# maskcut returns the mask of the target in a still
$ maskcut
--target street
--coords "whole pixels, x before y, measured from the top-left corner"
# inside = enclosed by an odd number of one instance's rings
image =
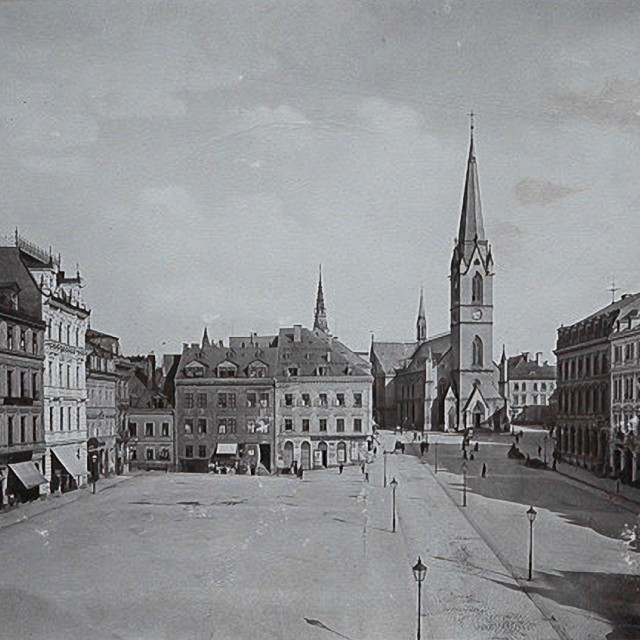
[[[291,478],[148,473],[138,475],[91,495],[88,491],[70,504],[31,515],[0,530],[4,553],[0,562],[3,579],[0,609],[5,637],[61,639],[111,638],[136,639],[346,638],[353,640],[411,638],[416,636],[416,584],[410,569],[420,555],[429,570],[423,587],[422,638],[630,638],[638,620],[637,593],[639,567],[636,554],[622,539],[622,531],[636,522],[633,513],[609,503],[592,490],[577,488],[556,473],[527,469],[506,458],[506,445],[482,443],[469,470],[469,507],[460,509],[460,438],[439,445],[441,471],[433,475],[434,446],[426,456],[388,454],[387,475],[397,479],[397,533],[391,532],[391,489],[384,488],[382,455],[371,466],[369,484],[358,467],[309,472],[303,481]],[[539,511],[535,526],[534,580],[524,588],[529,526],[524,513],[531,503]],[[481,463],[488,465],[488,478],[478,478]]]

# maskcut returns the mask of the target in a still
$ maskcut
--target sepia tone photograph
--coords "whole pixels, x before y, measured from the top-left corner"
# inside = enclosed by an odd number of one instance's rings
[[[632,0],[99,0],[0,0],[0,639],[41,640],[640,640],[640,4]]]

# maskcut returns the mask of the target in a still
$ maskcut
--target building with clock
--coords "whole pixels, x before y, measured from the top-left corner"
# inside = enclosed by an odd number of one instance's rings
[[[484,230],[472,126],[461,216],[450,268],[450,332],[428,338],[426,317],[422,295],[416,327],[416,340],[412,343],[389,343],[372,341],[370,356],[374,378],[374,413],[379,425],[388,428],[396,426],[420,430],[458,430],[480,426],[503,427],[507,424],[506,399],[504,392],[506,371],[493,361],[493,293],[494,261],[492,251]]]

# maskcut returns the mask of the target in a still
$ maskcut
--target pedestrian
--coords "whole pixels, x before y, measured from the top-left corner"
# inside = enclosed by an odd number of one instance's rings
[[[557,463],[555,456],[553,459],[552,466],[552,470],[555,471],[556,471],[556,467]]]
[[[486,476],[487,468],[486,463],[483,463],[481,475],[482,475],[482,478],[486,478]]]
[[[367,471],[365,471],[365,482],[369,483],[369,472]]]
[[[540,446],[538,446],[538,455],[539,457],[542,453],[542,447]]]
[[[474,448],[475,451],[477,452],[479,449],[479,444],[480,443],[476,442]]]
[[[341,463],[339,466],[339,474],[342,475],[343,471],[343,466],[345,466]]]
[[[466,449],[464,450],[463,451],[463,459],[466,460],[468,459],[468,457]]]
[[[303,469],[301,466],[298,470],[298,478],[302,480],[303,478]]]
[[[363,463],[361,463],[361,473],[365,474],[365,464]]]
[[[430,452],[429,451],[429,442],[427,442],[425,443],[426,449],[426,453]]]
[[[519,434],[516,433],[515,437],[516,443],[517,444],[519,444]]]
[[[474,454],[472,453],[469,454],[469,459],[473,461],[474,459]]]
[[[466,442],[464,438],[463,436],[463,438],[461,448],[462,451],[465,451],[466,447]]]

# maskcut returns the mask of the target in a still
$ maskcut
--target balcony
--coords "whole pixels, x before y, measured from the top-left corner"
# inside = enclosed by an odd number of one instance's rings
[[[33,406],[34,402],[34,398],[28,397],[5,397],[3,400],[3,404],[6,406]]]

